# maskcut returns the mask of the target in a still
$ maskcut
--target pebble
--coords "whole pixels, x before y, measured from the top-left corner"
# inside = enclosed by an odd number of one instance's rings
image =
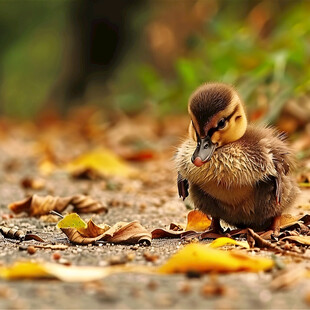
[[[28,254],[32,255],[36,253],[36,251],[37,251],[35,247],[31,246],[28,246],[27,250]]]
[[[57,261],[61,264],[67,266],[71,266],[72,264],[70,261],[64,258],[61,258]]]
[[[52,254],[52,258],[55,260],[60,260],[61,256],[62,255],[58,252],[56,252]]]

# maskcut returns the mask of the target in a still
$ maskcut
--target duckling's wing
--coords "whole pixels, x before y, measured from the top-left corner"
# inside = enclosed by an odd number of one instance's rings
[[[182,197],[183,201],[188,195],[189,184],[188,182],[186,178],[185,180],[179,172],[178,171],[178,176],[177,181],[179,197]]]
[[[288,162],[285,160],[286,156],[290,153],[280,153],[277,157],[274,153],[274,156],[273,161],[276,172],[277,172],[277,176],[274,177],[275,185],[275,191],[277,204],[281,204],[281,200],[283,185],[283,179],[282,181],[283,176],[287,175],[289,171],[290,166]]]

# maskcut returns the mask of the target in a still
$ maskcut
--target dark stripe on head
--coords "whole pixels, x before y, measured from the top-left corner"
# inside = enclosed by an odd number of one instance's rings
[[[206,84],[198,88],[192,95],[190,99],[189,106],[190,110],[196,119],[198,124],[200,133],[204,135],[204,127],[211,119],[215,115],[219,112],[225,109],[229,104],[232,98],[232,93],[233,89],[229,86],[222,84],[211,83],[213,84]]]

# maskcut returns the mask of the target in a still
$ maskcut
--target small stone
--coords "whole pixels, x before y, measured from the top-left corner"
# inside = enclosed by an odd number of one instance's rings
[[[157,289],[159,285],[158,282],[154,281],[156,280],[151,280],[147,285],[147,286],[151,291],[152,289],[152,291]]]
[[[61,264],[67,266],[71,266],[72,264],[70,261],[64,258],[61,258],[57,261]]]
[[[32,255],[36,253],[37,250],[36,249],[34,246],[28,246],[27,250],[28,254]]]
[[[143,257],[144,257],[146,261],[150,262],[154,262],[158,260],[159,259],[159,255],[152,253],[148,252],[150,251],[146,251],[143,253]]]
[[[183,294],[187,294],[191,292],[192,290],[192,288],[188,282],[183,282],[180,284],[179,291],[179,292]]]
[[[61,256],[62,255],[58,252],[56,252],[52,254],[53,261],[54,260],[60,260]]]
[[[126,257],[116,256],[112,256],[109,260],[109,264],[112,265],[114,265],[125,264],[127,261]]]
[[[128,262],[130,262],[134,260],[136,256],[135,253],[127,253],[126,256]]]
[[[227,290],[225,286],[219,284],[213,283],[208,283],[204,285],[203,286],[201,290],[202,295],[206,297],[217,296],[222,296],[226,294],[227,292]]]
[[[29,247],[21,245],[18,247],[19,251],[27,251],[27,248]]]

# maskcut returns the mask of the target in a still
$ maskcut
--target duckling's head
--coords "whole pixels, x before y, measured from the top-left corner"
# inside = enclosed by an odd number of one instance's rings
[[[207,83],[195,90],[189,99],[188,110],[192,120],[189,129],[190,136],[197,142],[197,147],[192,157],[192,161],[196,166],[200,167],[206,162],[210,160],[213,154],[216,149],[241,138],[245,133],[247,125],[247,119],[245,114],[244,107],[237,93],[234,88],[228,85],[220,83]]]

